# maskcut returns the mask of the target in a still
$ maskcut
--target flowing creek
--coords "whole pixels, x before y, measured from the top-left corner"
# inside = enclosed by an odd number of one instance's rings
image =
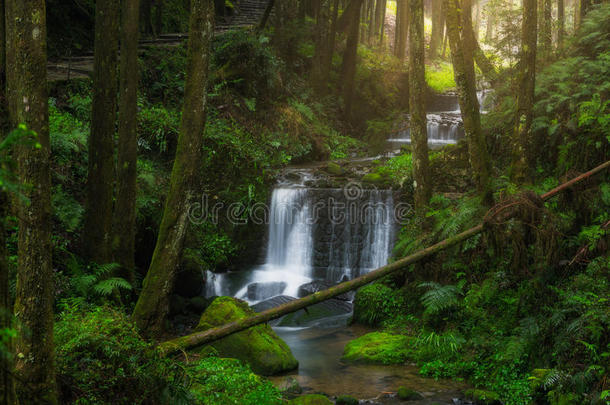
[[[357,183],[330,184],[316,166],[286,169],[271,194],[269,210],[265,215],[268,225],[266,245],[260,264],[249,270],[219,274],[207,273],[206,296],[229,295],[245,300],[258,312],[356,277],[386,264],[392,251],[397,226],[395,216],[394,191],[362,187]],[[415,404],[455,404],[464,385],[454,381],[437,381],[421,377],[415,365],[354,365],[342,363],[341,357],[346,343],[368,331],[364,328],[347,324],[352,312],[353,292],[315,305],[272,322],[275,330],[287,343],[300,364],[298,369],[292,374],[307,393],[321,392],[331,395],[350,395],[362,399],[374,399],[373,403],[393,403],[401,401],[387,393],[396,391],[401,386],[418,391],[424,396],[425,400],[408,402]],[[456,96],[436,96],[429,107],[428,122],[429,145],[433,147],[457,142],[463,133],[459,108]],[[396,137],[388,140],[392,148],[410,142],[407,128],[398,132]],[[479,92],[479,101],[483,103],[486,93]],[[271,379],[278,382],[287,377],[281,376]]]

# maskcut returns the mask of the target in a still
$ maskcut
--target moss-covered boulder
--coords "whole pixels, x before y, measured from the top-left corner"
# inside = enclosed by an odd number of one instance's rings
[[[270,326],[265,324],[252,327],[246,330],[226,337],[211,344],[222,357],[230,357],[239,359],[249,364],[255,373],[265,375],[272,375],[298,368],[298,362],[294,357],[286,343],[272,330]],[[216,327],[255,315],[255,313],[246,302],[230,297],[218,297],[210,305],[202,315],[196,330],[201,331]],[[206,350],[205,346],[200,350]]]
[[[472,400],[475,404],[480,405],[502,405],[498,394],[494,392],[480,389],[470,389],[465,392],[466,399]]]
[[[350,396],[344,395],[336,398],[335,405],[358,405],[359,403],[358,399],[355,398]]]
[[[330,161],[327,165],[326,170],[329,174],[339,176],[343,174],[344,174],[344,170],[341,166],[336,163]]]
[[[300,396],[288,402],[288,404],[293,405],[334,405],[326,396],[318,394],[310,394],[306,395]]]
[[[397,394],[400,399],[404,401],[408,401],[421,400],[425,398],[422,395],[415,391],[401,386],[398,390]]]
[[[349,362],[364,363],[390,364],[401,363],[407,360],[412,352],[412,338],[402,335],[398,335],[381,332],[374,332],[362,336],[348,343],[344,350],[342,360]]]

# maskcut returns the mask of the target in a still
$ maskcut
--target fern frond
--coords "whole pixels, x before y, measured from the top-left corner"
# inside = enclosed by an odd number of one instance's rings
[[[431,314],[435,314],[452,307],[458,304],[460,291],[456,285],[446,285],[444,286],[434,282],[427,282],[419,284],[419,287],[430,289],[421,296],[421,301],[425,308],[425,313]]]
[[[118,277],[114,277],[101,281],[93,286],[93,291],[100,295],[105,296],[110,296],[115,289],[131,290],[132,288],[131,284],[123,278]]]

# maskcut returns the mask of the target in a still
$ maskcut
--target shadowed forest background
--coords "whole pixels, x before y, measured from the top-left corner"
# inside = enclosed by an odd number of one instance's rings
[[[607,1],[575,0],[0,0],[0,403],[5,404],[395,404],[610,404],[609,230],[610,226],[610,5]],[[334,223],[329,213],[314,218],[313,206],[320,201],[349,202],[365,208],[361,224]],[[584,174],[575,184],[554,189]]]

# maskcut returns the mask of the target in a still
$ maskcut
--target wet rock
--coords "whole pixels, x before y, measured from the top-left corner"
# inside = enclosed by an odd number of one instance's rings
[[[400,399],[406,401],[407,401],[421,400],[425,398],[422,395],[415,391],[401,386],[398,390],[397,394]]]
[[[296,298],[284,295],[279,295],[266,300],[260,302],[256,304],[251,307],[255,312],[262,312],[269,309],[274,308],[278,306],[289,302],[294,300]]]
[[[359,400],[353,397],[345,395],[337,397],[337,398],[335,402],[336,405],[357,405],[359,404]]]
[[[326,290],[332,286],[331,284],[324,281],[315,280],[299,287],[298,293],[299,297],[304,297],[320,291]],[[335,297],[335,299],[346,301],[351,301],[355,293],[349,292]],[[343,279],[339,282],[348,281]]]
[[[333,404],[326,396],[318,394],[311,394],[307,395],[304,395],[296,398],[288,402],[288,404],[293,405],[331,405]]]
[[[217,350],[220,356],[226,357],[237,358],[249,364],[255,373],[265,375],[272,375],[298,368],[298,363],[287,344],[265,323],[231,335],[210,344],[213,348]],[[203,331],[232,322],[249,317],[255,314],[246,302],[230,297],[217,297],[202,315],[196,331]]]
[[[332,175],[339,176],[344,174],[344,170],[341,166],[336,163],[332,162],[329,162],[326,167],[325,171]]]
[[[335,299],[331,299],[313,305],[304,309],[285,315],[278,323],[279,326],[312,326],[325,319],[350,314],[352,310],[352,306],[351,303],[341,300]]]
[[[287,285],[285,282],[277,281],[270,282],[257,282],[249,284],[247,288],[247,295],[248,299],[253,301],[258,300],[264,299],[266,297],[270,297],[282,294],[285,289]]]
[[[472,400],[477,405],[501,405],[501,402],[497,393],[490,391],[479,389],[470,389],[465,392],[466,399]]]
[[[303,390],[299,383],[294,377],[288,376],[283,380],[279,383],[277,387],[281,392],[289,394],[301,394]]]

